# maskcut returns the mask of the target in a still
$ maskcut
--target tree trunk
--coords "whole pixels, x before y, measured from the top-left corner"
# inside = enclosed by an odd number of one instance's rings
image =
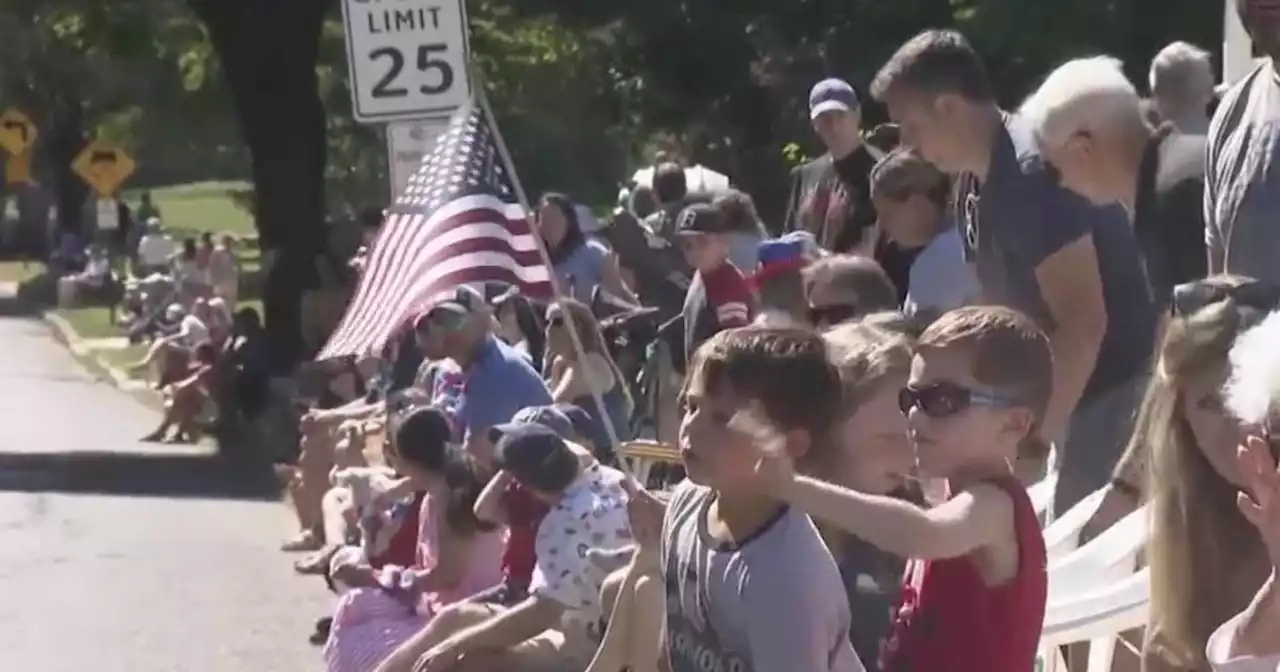
[[[262,289],[266,328],[273,366],[280,372],[288,371],[305,356],[301,335],[302,294],[317,283],[315,261],[326,245],[324,219],[323,178],[325,167],[325,121],[316,72],[320,32],[325,15],[335,0],[188,0],[207,28],[232,92],[241,128],[252,155],[255,221],[264,258]]]
[[[52,182],[51,187],[57,207],[57,232],[81,234],[85,231],[85,209],[90,190],[81,178],[72,171],[71,164],[88,142],[84,127],[83,104],[71,96],[56,95],[53,99],[49,116],[45,152],[49,162],[48,167]]]

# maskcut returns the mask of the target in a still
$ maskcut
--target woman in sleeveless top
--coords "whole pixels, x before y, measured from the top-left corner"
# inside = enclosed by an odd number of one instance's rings
[[[595,289],[599,287],[617,299],[635,305],[640,303],[623,281],[616,257],[603,242],[586,236],[581,228],[576,207],[567,195],[549,192],[542,197],[537,211],[536,228],[548,251],[557,283],[562,294],[584,302],[589,302]]]
[[[595,430],[590,438],[598,450],[597,458],[606,463],[612,462],[612,445],[604,423],[608,422],[619,440],[629,439],[629,419],[633,406],[627,382],[607,349],[598,324],[585,304],[571,299],[563,299],[552,304],[546,315],[548,378],[554,401],[577,405],[591,415]],[[566,312],[572,322],[583,350],[583,358],[579,359],[567,330]],[[595,402],[593,391],[599,394],[604,406],[604,414]]]

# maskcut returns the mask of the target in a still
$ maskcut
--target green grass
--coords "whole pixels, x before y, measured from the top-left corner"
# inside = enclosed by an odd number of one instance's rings
[[[120,326],[111,324],[109,308],[98,306],[81,307],[57,310],[57,314],[67,320],[81,338],[88,339],[101,339],[125,336],[124,331]],[[263,309],[261,300],[255,298],[238,301],[236,310],[243,308],[253,308],[262,316]]]
[[[252,307],[262,314],[262,305],[256,294],[260,284],[260,257],[251,215],[236,204],[230,193],[251,189],[251,184],[240,181],[207,181],[193,183],[126,191],[123,196],[125,201],[136,209],[143,192],[149,191],[167,229],[175,238],[196,237],[207,231],[215,234],[228,233],[236,237],[239,243],[234,249],[241,264],[241,297],[237,308]],[[56,312],[68,321],[83,339],[99,339],[123,336],[123,329],[111,323],[109,310],[99,305],[66,309],[60,309]],[[20,282],[40,274],[43,270],[43,264],[33,263],[26,266],[20,262],[0,262],[0,282]],[[101,355],[113,365],[118,366],[135,361],[145,352],[145,346],[132,346],[124,350],[103,351]]]
[[[9,283],[21,283],[32,278],[39,276],[44,270],[44,264],[34,261],[4,261],[0,263],[0,282]]]
[[[231,197],[229,192],[249,190],[252,186],[245,182],[231,181],[227,182],[209,181],[125,192],[124,198],[135,210],[143,191],[149,191],[165,225],[175,237],[196,236],[206,231],[216,234],[225,232],[240,238],[256,237],[251,214],[239,207]]]
[[[58,309],[57,314],[66,320],[80,337],[86,339],[103,339],[123,336],[124,332],[120,327],[111,323],[109,309],[98,306],[88,306],[65,309]]]
[[[243,275],[252,278],[244,285],[253,290],[258,286],[257,275],[260,268],[260,251],[256,244],[257,235],[251,214],[238,205],[230,194],[252,189],[251,184],[241,181],[206,181],[142,190],[125,191],[124,198],[135,210],[144,191],[152,193],[153,204],[158,208],[166,229],[177,239],[198,237],[205,232],[216,234],[229,233],[241,243],[234,248],[241,265]],[[249,291],[250,297],[257,292]]]

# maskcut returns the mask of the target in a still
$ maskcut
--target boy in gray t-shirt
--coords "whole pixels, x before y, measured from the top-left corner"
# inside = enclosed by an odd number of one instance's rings
[[[802,511],[780,506],[766,526],[741,544],[719,543],[707,534],[705,521],[717,497],[715,490],[685,481],[674,493],[664,522],[662,559],[666,596],[665,641],[672,672],[691,672],[709,669],[742,671],[791,670],[863,670],[849,641],[850,612],[837,567],[810,519]],[[718,661],[708,668],[707,661]]]
[[[677,487],[664,515],[658,557],[665,590],[664,651],[671,672],[731,671],[736,672],[864,672],[849,640],[850,610],[837,566],[808,516],[773,499],[755,472],[760,441],[736,420],[760,415],[783,435],[777,448],[799,457],[821,449],[814,439],[827,435],[837,413],[840,396],[839,378],[828,361],[822,337],[807,331],[774,327],[748,327],[718,333],[697,350],[683,395],[686,408],[681,426],[680,451],[689,479]]]

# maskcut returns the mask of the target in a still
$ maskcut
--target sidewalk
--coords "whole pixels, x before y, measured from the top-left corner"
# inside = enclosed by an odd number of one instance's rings
[[[87,339],[83,338],[68,321],[56,313],[55,309],[35,307],[35,311],[45,322],[51,326],[55,336],[78,358],[90,365],[93,370],[121,390],[132,393],[150,392],[150,387],[146,382],[131,378],[128,373],[104,356],[105,353],[122,351],[130,345],[126,337]],[[13,299],[18,296],[19,284],[10,282],[0,282],[0,299]]]

